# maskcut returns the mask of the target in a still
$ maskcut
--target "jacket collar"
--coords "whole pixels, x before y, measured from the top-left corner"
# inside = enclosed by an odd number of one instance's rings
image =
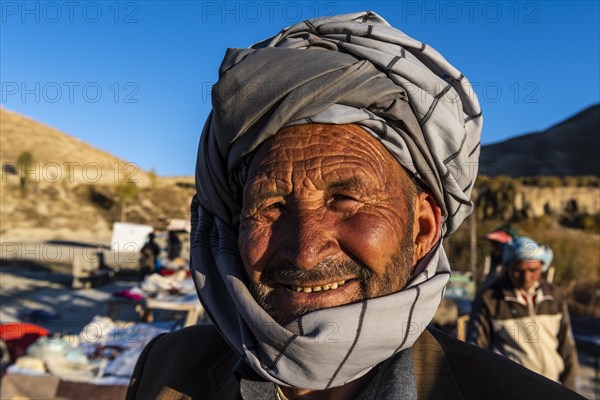
[[[433,335],[426,329],[416,341],[412,348],[412,359],[418,399],[465,400],[456,381],[445,354],[440,345]],[[248,366],[244,362],[240,360],[234,368],[234,373],[239,381],[248,380],[254,383],[245,389],[251,389],[250,386],[266,384],[262,389],[267,389],[274,392],[274,384],[265,381],[259,376]],[[220,366],[215,364],[215,369],[222,373]],[[217,394],[214,389],[212,393]]]
[[[500,285],[503,297],[505,301],[509,301],[514,302],[521,304],[526,305],[520,297],[516,295],[516,290],[513,285],[508,276],[508,274],[505,270],[500,278]],[[551,287],[542,277],[536,290],[536,294],[537,298],[536,303],[539,304],[545,301],[550,300],[554,300]]]

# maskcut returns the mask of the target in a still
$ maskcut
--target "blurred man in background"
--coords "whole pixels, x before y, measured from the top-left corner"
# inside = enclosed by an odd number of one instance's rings
[[[502,259],[504,269],[498,279],[483,289],[474,302],[468,327],[467,340],[480,346],[502,354],[528,368],[549,378],[562,383],[569,388],[573,388],[577,365],[577,355],[566,303],[559,291],[544,280],[542,274],[550,267],[553,256],[552,250],[526,237],[516,237],[504,247]]]
[[[140,252],[140,270],[142,274],[142,277],[151,274],[155,272],[157,265],[157,261],[160,251],[158,244],[154,241],[155,237],[155,233],[149,233],[147,241],[142,248]]]

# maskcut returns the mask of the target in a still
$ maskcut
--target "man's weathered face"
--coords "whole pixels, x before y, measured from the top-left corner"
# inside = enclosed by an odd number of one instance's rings
[[[527,260],[523,261],[517,261],[511,262],[508,266],[508,273],[511,281],[516,289],[530,290],[541,278],[542,274],[542,263],[538,260]]]
[[[251,162],[244,191],[238,243],[252,291],[259,304],[283,324],[306,312],[350,303],[399,291],[405,286],[414,264],[413,202],[416,197],[416,188],[406,172],[379,142],[357,126],[309,124],[289,127],[262,144]]]

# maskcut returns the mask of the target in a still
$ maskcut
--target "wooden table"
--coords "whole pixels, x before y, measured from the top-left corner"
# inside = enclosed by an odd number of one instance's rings
[[[54,376],[45,375],[41,376],[18,374],[6,374],[1,378],[0,393],[0,398],[5,399],[14,399],[18,398],[23,399],[61,399],[65,400],[70,399],[76,400],[85,399],[124,399],[127,391],[128,385],[125,383],[121,385],[114,384],[106,385],[97,384],[86,382],[79,382],[67,381]]]
[[[204,316],[204,310],[195,294],[194,293],[195,301],[174,301],[150,299],[146,300],[145,309],[146,313],[144,319],[147,322],[153,322],[153,310],[159,310],[182,311],[186,312],[186,317],[184,323],[184,327],[195,325],[198,321],[198,320]]]
[[[150,298],[139,300],[134,300],[116,297],[109,300],[108,307],[108,316],[114,320],[117,319],[119,309],[122,307],[134,307],[142,320],[149,323],[154,321],[153,311],[157,310],[182,311],[186,313],[186,317],[184,323],[184,327],[195,325],[204,315],[204,310],[195,293],[193,295],[179,296],[175,296],[168,298]]]

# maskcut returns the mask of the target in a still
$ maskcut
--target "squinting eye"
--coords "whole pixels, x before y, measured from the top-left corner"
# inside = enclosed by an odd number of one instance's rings
[[[259,218],[263,217],[270,221],[280,217],[281,214],[283,213],[286,206],[284,202],[278,201],[280,202],[266,202],[256,207],[255,212],[255,217]]]
[[[354,210],[357,204],[357,200],[350,196],[343,194],[336,193],[331,196],[329,202],[329,206],[333,209],[337,209],[337,210],[346,212]]]
[[[284,208],[284,204],[281,202],[276,202],[266,207],[268,209],[280,209]]]
[[[332,197],[334,201],[356,201],[355,199],[349,196],[342,194],[334,194]]]
[[[268,211],[281,210],[285,208],[285,204],[282,202],[273,202],[273,203],[265,205],[263,208],[264,211]]]

